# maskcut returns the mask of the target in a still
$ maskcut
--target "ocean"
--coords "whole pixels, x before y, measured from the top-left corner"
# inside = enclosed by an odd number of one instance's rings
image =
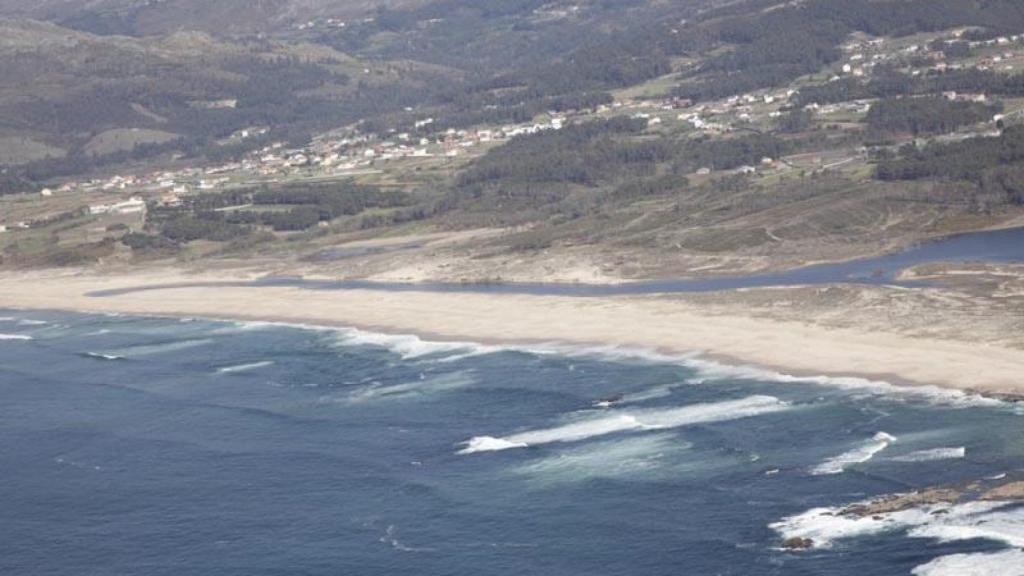
[[[1024,412],[1019,405],[935,388],[903,388],[852,378],[798,378],[686,356],[665,356],[650,351],[541,345],[507,347],[438,342],[355,330],[179,319],[0,310],[0,575],[586,575],[1024,575],[1024,506],[998,502],[937,506],[857,519],[832,514],[841,507],[880,495],[1024,472]],[[790,552],[780,545],[786,537],[811,537],[814,549]]]

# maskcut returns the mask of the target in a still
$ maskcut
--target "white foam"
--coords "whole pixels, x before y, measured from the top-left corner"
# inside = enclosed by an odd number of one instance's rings
[[[943,556],[923,565],[915,567],[911,573],[915,576],[1024,576],[1024,550],[1016,549],[1009,549],[997,552],[985,553],[958,554]]]
[[[362,387],[335,401],[341,401],[347,403],[358,403],[388,399],[405,399],[430,396],[436,394],[464,388],[475,384],[476,380],[469,371],[462,371],[453,373],[444,374],[429,378],[421,377],[421,379],[387,386],[376,383]]]
[[[180,351],[200,347],[206,346],[214,342],[210,339],[195,339],[191,340],[186,340],[176,341],[159,344],[133,346],[123,349],[105,352],[103,355],[109,355],[120,356],[128,358]]]
[[[477,452],[494,451],[498,451],[516,448],[524,448],[528,446],[524,443],[518,443],[503,439],[488,436],[475,437],[464,443],[465,447],[457,453],[462,454],[468,454]]]
[[[379,541],[388,545],[397,550],[404,552],[427,552],[434,551],[434,548],[418,547],[411,547],[404,544],[397,539],[397,529],[395,525],[390,525],[386,530],[385,535],[380,538]]]
[[[668,354],[647,348],[610,345],[586,345],[568,344],[557,342],[550,342],[526,345],[509,345],[502,348],[506,350],[541,356],[561,356],[575,358],[588,358],[606,361],[621,362],[633,362],[649,364],[683,365],[689,367],[689,362],[699,357],[697,352],[682,354]],[[576,368],[570,367],[571,371]]]
[[[909,532],[911,537],[930,538],[944,543],[982,539],[999,542],[1018,548],[1024,547],[1024,509],[1013,504],[1002,504],[1003,507],[983,514],[961,515],[951,518],[943,518],[941,522],[928,523],[917,527]]]
[[[0,334],[0,341],[4,340],[9,341],[29,341],[35,339],[32,337],[27,335],[15,334]]]
[[[901,462],[924,462],[957,459],[963,459],[966,455],[966,448],[962,446],[960,447],[943,447],[916,451],[911,453],[891,458],[892,461]]]
[[[345,346],[356,346],[367,345],[385,348],[401,356],[403,360],[418,359],[430,356],[445,356],[444,360],[449,361],[499,351],[503,348],[467,342],[440,342],[423,340],[419,336],[403,334],[387,334],[372,332],[351,328],[338,329],[338,335],[337,344]]]
[[[660,385],[633,393],[625,394],[620,400],[611,403],[612,405],[619,404],[617,405],[640,403],[649,400],[667,397],[671,395],[674,386],[670,385]]]
[[[830,507],[814,508],[798,515],[788,517],[770,525],[783,539],[796,538],[807,538],[812,540],[815,547],[829,547],[839,540],[880,534],[895,531],[916,529],[928,526],[955,526],[966,523],[984,521],[989,513],[1006,507],[1007,503],[989,502],[972,502],[953,506],[941,504],[929,505],[883,514],[864,516],[841,514],[844,508]],[[922,531],[918,535],[926,538],[926,533]]]
[[[677,456],[691,448],[690,444],[679,441],[673,434],[657,433],[578,446],[531,461],[515,469],[517,473],[545,483],[579,482],[592,478],[611,478],[647,476],[661,472],[682,472],[685,466]],[[708,466],[707,460],[701,457],[700,462],[688,462],[696,466]]]
[[[311,325],[278,322],[262,321],[236,321],[216,329],[211,332],[214,334],[227,334],[260,330],[277,327],[283,327],[296,328],[313,331],[334,331],[333,328]]]
[[[868,393],[875,395],[920,399],[927,400],[937,404],[961,407],[973,407],[977,406],[994,407],[1007,405],[1003,401],[958,390],[927,385],[897,386],[888,382],[858,377],[830,376],[795,376],[757,367],[740,365],[729,365],[697,357],[690,357],[685,360],[685,364],[697,370],[698,377],[690,379],[691,383],[699,384],[721,380],[748,379],[786,383],[812,384],[821,386]]]
[[[85,352],[84,356],[91,358],[110,361],[125,360],[126,358],[122,356],[111,354],[95,353],[89,352]]]
[[[234,373],[245,372],[274,365],[274,361],[262,361],[258,362],[237,365],[218,368],[217,373]]]
[[[1019,576],[1024,575],[1024,525],[1024,509],[1012,505],[987,513],[953,518],[918,526],[909,532],[909,536],[934,539],[945,543],[981,539],[1003,543],[1015,548],[997,552],[947,555],[915,568],[912,573],[918,576],[965,576],[980,575]]]
[[[598,416],[589,416],[558,427],[521,432],[500,438],[485,436],[475,437],[465,442],[460,454],[487,451],[490,446],[499,446],[503,449],[540,445],[557,442],[574,442],[618,432],[667,429],[696,424],[732,420],[790,409],[790,405],[771,396],[752,396],[743,399],[692,405],[677,408],[606,412]]]
[[[255,321],[236,322],[213,333],[282,326],[314,331],[339,333],[338,345],[375,345],[387,348],[401,355],[404,359],[442,356],[431,361],[448,362],[468,357],[504,351],[513,351],[538,355],[556,355],[582,357],[595,357],[616,361],[636,361],[680,365],[697,371],[698,375],[687,382],[694,384],[741,378],[786,383],[801,383],[870,393],[875,395],[926,400],[937,404],[958,407],[984,406],[989,407],[1008,406],[1004,401],[958,390],[931,386],[899,386],[883,381],[856,377],[812,376],[795,376],[753,366],[729,365],[701,357],[699,352],[683,354],[668,354],[641,347],[607,346],[587,346],[553,343],[534,345],[486,345],[470,342],[448,342],[430,341],[411,335],[393,335],[350,328],[341,328],[295,323]],[[108,316],[121,317],[115,313]]]
[[[795,376],[764,368],[746,365],[730,365],[702,357],[698,352],[678,354],[669,354],[645,348],[617,346],[588,346],[547,343],[543,344],[504,347],[505,349],[540,355],[557,355],[575,357],[592,357],[614,361],[636,361],[650,363],[679,365],[695,370],[698,374],[686,382],[692,384],[702,384],[725,380],[746,379],[784,383],[808,384],[885,396],[929,401],[936,404],[957,407],[995,407],[1008,405],[1004,401],[954,389],[926,385],[898,386],[885,381],[849,376]]]
[[[47,325],[46,321],[32,319],[28,319],[9,316],[0,316],[0,322],[9,323],[13,323],[20,326],[36,326]]]
[[[878,432],[868,441],[838,456],[829,459],[811,469],[811,475],[831,475],[843,473],[848,466],[869,461],[878,453],[884,450],[892,443],[898,441],[895,437],[883,432]]]

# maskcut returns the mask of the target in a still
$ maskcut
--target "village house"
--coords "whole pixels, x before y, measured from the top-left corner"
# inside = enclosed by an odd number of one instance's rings
[[[167,207],[173,207],[180,206],[182,203],[181,199],[179,195],[173,192],[169,192],[161,195],[159,199],[159,205]]]
[[[126,214],[141,213],[145,211],[146,205],[142,199],[137,197],[132,197],[129,200],[113,204],[102,204],[89,206],[89,215],[115,214]]]

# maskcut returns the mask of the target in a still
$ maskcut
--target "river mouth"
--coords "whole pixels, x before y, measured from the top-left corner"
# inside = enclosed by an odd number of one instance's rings
[[[384,282],[364,280],[328,280],[281,276],[274,276],[248,281],[222,281],[152,285],[91,292],[92,297],[108,297],[153,290],[202,287],[293,287],[314,290],[376,290],[396,292],[409,291],[451,293],[479,293],[586,297],[680,293],[698,293],[740,289],[833,284],[888,285],[912,288],[932,285],[928,281],[899,279],[900,272],[915,266],[943,262],[974,262],[1007,263],[1024,262],[1024,227],[954,235],[922,243],[892,254],[838,263],[818,264],[784,271],[740,276],[654,280],[609,285],[578,283],[433,282]]]

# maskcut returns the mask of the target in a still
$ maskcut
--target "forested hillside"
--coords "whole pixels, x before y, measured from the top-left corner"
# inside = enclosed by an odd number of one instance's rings
[[[171,33],[183,30],[198,30],[218,34],[239,35],[278,31],[313,18],[329,17],[342,18],[362,18],[380,8],[413,6],[425,0],[261,0],[257,1],[243,0],[90,0],[41,0],[37,2],[24,2],[20,0],[0,0],[0,15],[50,21],[77,30],[100,34],[114,34],[138,36]]]
[[[772,250],[787,243],[888,233],[993,221],[1016,210],[1023,200],[1019,132],[1024,113],[1024,5],[1015,0],[875,0],[737,1],[567,0],[334,2],[275,0],[248,5],[175,1],[42,2],[33,7],[0,2],[0,12],[24,17],[0,21],[0,194],[62,190],[58,209],[24,217],[42,229],[91,221],[76,194],[141,194],[150,216],[124,243],[140,253],[185,250],[195,242],[248,246],[295,234],[294,246],[338,233],[375,233],[401,226],[522,228],[512,245],[522,250],[591,242],[671,250]]]

